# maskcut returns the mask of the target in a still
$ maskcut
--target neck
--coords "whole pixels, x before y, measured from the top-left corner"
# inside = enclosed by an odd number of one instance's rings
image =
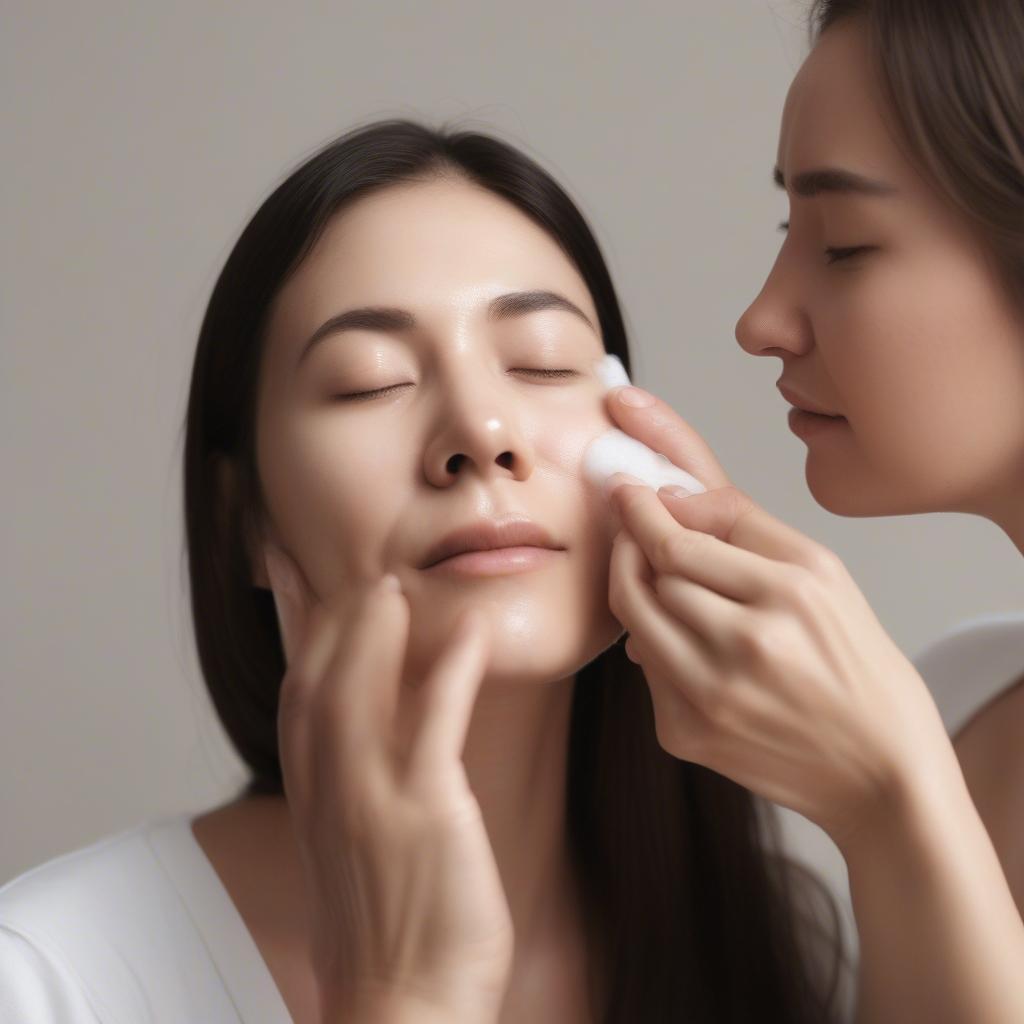
[[[469,782],[479,803],[513,919],[517,947],[531,948],[557,931],[571,912],[573,884],[569,861],[566,822],[566,793],[569,728],[574,679],[569,678],[550,683],[483,687],[474,710],[463,757]]]

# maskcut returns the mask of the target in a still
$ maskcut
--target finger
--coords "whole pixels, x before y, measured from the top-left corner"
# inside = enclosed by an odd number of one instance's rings
[[[342,639],[326,672],[317,701],[328,746],[336,756],[328,759],[327,770],[350,774],[366,770],[371,762],[379,765],[388,762],[391,752],[390,741],[407,645],[410,618],[408,602],[402,593],[397,578],[389,574],[376,581],[357,595],[349,594],[333,611],[342,621]],[[352,613],[353,595],[357,606]]]
[[[278,755],[286,799],[302,818],[306,813],[313,795],[314,761],[311,733],[312,699],[336,645],[339,631],[322,606],[304,607],[301,593],[289,578],[287,565],[282,563],[279,553],[267,553],[266,561],[286,656],[286,669],[278,692],[277,731]]]
[[[689,529],[709,534],[732,545],[778,561],[788,562],[812,570],[818,570],[835,557],[827,548],[771,515],[742,491],[730,486],[706,493],[683,497],[673,495],[663,488],[657,492],[665,507],[679,524]]]
[[[469,609],[459,617],[449,640],[423,682],[420,697],[423,718],[412,738],[408,762],[410,776],[437,772],[460,762],[473,709],[488,663],[491,645],[486,618],[473,609]]]
[[[703,752],[713,731],[712,723],[681,686],[673,682],[673,672],[655,652],[634,641],[633,646],[634,659],[641,669],[650,693],[658,742],[668,752],[677,757],[703,763]]]
[[[657,600],[667,612],[690,629],[703,640],[705,644],[717,654],[732,652],[735,646],[735,637],[740,628],[742,615],[749,613],[746,607],[727,597],[675,574],[656,573],[653,578],[652,587]]]
[[[631,406],[622,400],[625,388],[615,388],[608,392],[606,405],[617,426],[623,431],[669,459],[674,464],[691,473],[710,490],[731,484],[727,475],[705,440],[667,403],[646,392],[653,401],[648,407]]]
[[[686,529],[677,522],[651,487],[622,484],[611,493],[611,500],[618,512],[624,528],[640,545],[655,572],[677,574],[737,601],[752,603],[771,593],[778,582],[773,572],[779,565],[760,555],[719,540],[714,536]]]
[[[613,613],[630,633],[630,648],[639,654],[650,651],[665,673],[684,691],[692,689],[706,691],[716,684],[715,667],[701,638],[684,623],[677,620],[661,606],[650,585],[644,578],[646,559],[640,547],[626,535],[613,545],[610,569],[610,605]]]

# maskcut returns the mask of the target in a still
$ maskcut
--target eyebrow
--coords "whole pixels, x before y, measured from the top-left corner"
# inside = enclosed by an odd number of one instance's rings
[[[793,192],[800,197],[810,198],[824,193],[841,194],[855,194],[875,196],[889,196],[899,191],[896,187],[846,170],[835,168],[821,168],[811,170],[795,175],[790,184]],[[773,174],[775,183],[779,188],[787,189],[786,180],[780,168],[776,166]]]
[[[398,332],[415,328],[419,323],[409,311],[392,307],[360,307],[335,315],[322,324],[305,343],[297,361],[300,364],[318,343],[328,337],[345,331],[358,329],[382,332]],[[504,294],[492,299],[488,306],[488,317],[493,320],[503,320],[543,310],[564,310],[582,319],[592,330],[597,331],[589,317],[575,304],[559,294],[544,290],[531,290]]]

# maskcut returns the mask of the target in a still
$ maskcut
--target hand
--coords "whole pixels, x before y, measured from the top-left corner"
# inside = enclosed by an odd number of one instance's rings
[[[338,1019],[356,1019],[405,1000],[479,1021],[497,1018],[513,956],[512,920],[478,804],[469,786],[461,759],[467,728],[490,651],[485,619],[471,609],[464,613],[426,678],[408,686],[401,677],[411,620],[407,599],[385,579],[347,595],[329,608],[319,603],[293,560],[268,543],[266,562],[277,609],[287,665],[279,697],[278,740],[285,794],[302,858],[312,930],[314,965],[324,1006]]]
[[[707,766],[764,797],[799,812],[824,829],[843,850],[878,813],[897,807],[908,787],[926,779],[939,786],[958,772],[955,755],[932,697],[919,674],[885,632],[842,562],[831,551],[773,517],[734,486],[718,486],[704,494],[680,498],[624,483],[610,493],[623,527],[613,545],[609,591],[610,607],[630,635],[625,650],[643,668],[651,690],[659,742],[671,754]],[[694,441],[693,432],[662,403],[659,422],[646,422],[641,440],[700,478],[694,455],[703,459],[706,485],[714,488],[716,461]],[[634,411],[616,418],[624,430],[646,411]]]

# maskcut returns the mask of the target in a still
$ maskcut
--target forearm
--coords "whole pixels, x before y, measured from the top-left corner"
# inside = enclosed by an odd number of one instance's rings
[[[904,786],[890,808],[856,844],[843,850],[848,865],[851,894],[860,940],[857,1024],[904,1024],[908,1021],[927,1021],[936,1024],[1019,1024],[1024,1020],[1024,928],[995,851],[958,768],[942,780]]]

